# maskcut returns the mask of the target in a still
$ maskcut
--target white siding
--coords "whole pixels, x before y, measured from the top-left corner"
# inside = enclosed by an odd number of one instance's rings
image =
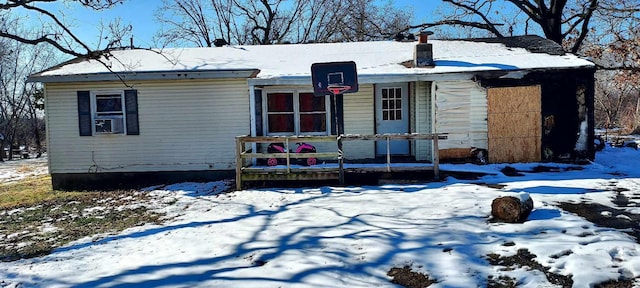
[[[358,93],[348,94],[344,94],[344,116],[345,134],[359,134],[370,135],[375,133],[374,128],[375,117],[374,102],[374,85],[360,85]],[[358,159],[375,158],[375,142],[371,141],[349,141],[344,143],[343,150],[347,159]]]
[[[487,100],[486,91],[478,86],[474,81],[443,81],[441,82],[436,82],[435,109],[435,131],[439,133],[448,133],[448,140],[439,141],[439,149],[476,147],[488,149],[487,140]]]
[[[484,149],[488,149],[488,101],[486,89],[481,88],[474,84],[470,91],[471,95],[470,108],[470,146]]]
[[[415,88],[416,100],[415,109],[416,125],[415,132],[420,133],[431,133],[431,122],[432,124],[431,115],[431,82],[415,82]],[[416,160],[422,161],[427,160],[432,160],[432,142],[428,140],[417,140],[415,143],[415,152]]]
[[[235,136],[249,133],[249,117],[248,88],[245,79],[227,80],[214,81],[188,80],[167,82],[151,81],[136,83],[133,88],[138,90],[138,106],[140,135],[105,135],[80,137],[78,129],[77,90],[119,90],[128,89],[118,82],[46,84],[49,156],[51,173],[122,172],[167,171],[208,170],[233,169],[235,160]]]

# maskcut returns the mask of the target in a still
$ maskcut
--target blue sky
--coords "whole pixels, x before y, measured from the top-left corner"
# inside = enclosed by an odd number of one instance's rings
[[[73,24],[72,30],[85,42],[95,44],[97,41],[100,31],[100,21],[107,23],[111,20],[119,17],[122,24],[131,24],[133,27],[133,33],[135,45],[143,47],[150,47],[155,46],[152,39],[158,28],[154,17],[154,13],[162,2],[158,0],[129,0],[114,8],[103,11],[94,11],[73,5],[65,4],[53,4],[54,8],[64,11],[65,19]],[[424,0],[420,1],[412,0],[395,0],[394,2],[397,7],[402,8],[406,7],[413,10],[414,17],[412,23],[416,23],[427,21],[429,16],[434,12],[440,1],[434,0]]]

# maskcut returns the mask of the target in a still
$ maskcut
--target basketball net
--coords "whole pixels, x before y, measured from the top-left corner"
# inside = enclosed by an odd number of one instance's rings
[[[331,85],[327,86],[327,88],[329,91],[330,92],[334,95],[342,94],[345,91],[349,90],[351,87],[352,86],[340,85]]]

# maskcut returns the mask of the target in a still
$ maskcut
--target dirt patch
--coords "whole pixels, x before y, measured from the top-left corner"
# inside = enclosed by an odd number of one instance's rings
[[[491,274],[488,278],[488,281],[487,288],[513,288],[517,287],[517,282],[515,278],[513,278],[506,276],[493,277]]]
[[[580,204],[561,202],[558,206],[564,210],[576,214],[597,225],[603,227],[607,227],[617,229],[625,229],[622,231],[634,237],[639,244],[640,242],[640,229],[638,229],[638,224],[640,221],[640,215],[629,213],[623,210],[594,203],[578,203]]]
[[[387,273],[388,276],[392,277],[391,282],[398,285],[409,288],[422,288],[430,286],[432,284],[437,283],[437,281],[430,279],[428,275],[419,272],[413,271],[409,265],[402,267],[394,267],[390,269]]]
[[[544,273],[549,282],[555,285],[559,285],[562,287],[572,287],[573,283],[572,277],[553,273],[548,270],[550,269],[533,260],[538,256],[531,253],[526,249],[519,249],[515,255],[506,257],[495,254],[490,254],[486,256],[490,264],[496,266],[504,266],[503,271],[509,271],[517,268],[528,267],[529,269],[538,270]],[[509,285],[513,282],[507,282],[507,286],[492,286],[495,287],[513,287]]]
[[[524,173],[537,173],[552,172],[575,171],[579,171],[585,168],[578,166],[573,166],[562,168],[554,166],[549,166],[539,165],[534,167],[530,170],[519,170],[515,168],[510,166],[506,166],[500,170],[505,176],[514,177],[524,176],[523,172]]]

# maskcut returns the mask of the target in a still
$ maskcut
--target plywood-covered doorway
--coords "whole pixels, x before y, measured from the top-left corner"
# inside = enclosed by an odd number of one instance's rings
[[[536,162],[541,160],[541,89],[540,85],[530,86],[491,88],[487,90],[488,104],[488,130],[489,162],[496,163]]]

